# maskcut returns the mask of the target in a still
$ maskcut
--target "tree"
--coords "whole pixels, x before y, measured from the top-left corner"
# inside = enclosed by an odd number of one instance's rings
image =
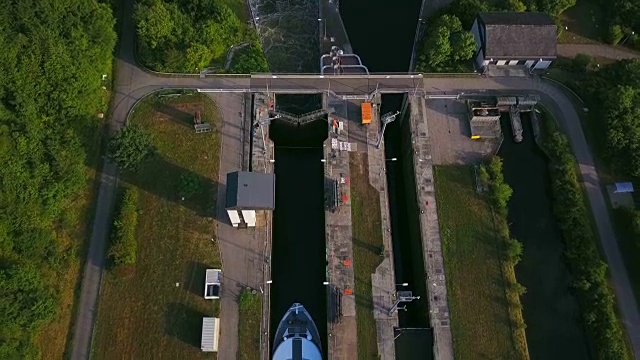
[[[139,42],[137,50],[140,59],[146,66],[158,71],[193,73],[210,65],[214,62],[223,62],[229,49],[243,40],[249,32],[248,28],[224,2],[217,0],[195,0],[191,1],[175,0],[141,0],[137,6],[134,18],[136,22]]]
[[[269,71],[269,67],[259,42],[255,41],[255,42],[237,52],[234,56],[230,70],[230,72],[235,73],[246,74],[256,72],[265,72]]]
[[[507,0],[505,4],[506,10],[510,11],[521,12],[525,12],[527,9],[526,5],[520,0]]]
[[[463,29],[461,22],[456,16],[445,14],[435,20],[427,30],[424,42],[420,50],[416,67],[418,71],[449,71],[457,69],[461,63],[468,60],[472,57],[475,50],[475,41],[471,33]]]
[[[0,359],[35,359],[41,357],[33,343],[36,333],[56,315],[56,293],[68,290],[61,276],[67,276],[71,260],[82,244],[78,231],[81,211],[87,210],[80,200],[87,188],[86,154],[96,151],[95,139],[100,137],[100,125],[95,114],[105,110],[102,74],[109,74],[116,37],[114,30],[115,20],[108,5],[94,0],[24,0],[4,2],[0,15],[0,131],[0,256],[0,313]]]
[[[171,16],[163,1],[155,0],[149,7],[142,4],[137,4],[134,15],[134,19],[137,24],[137,30],[140,41],[144,43],[152,49],[154,49],[164,42],[171,39],[174,26]]]
[[[153,152],[152,141],[151,134],[140,127],[136,125],[129,125],[124,128],[113,137],[109,144],[109,156],[120,168],[128,170],[136,170],[140,163],[149,157]]]

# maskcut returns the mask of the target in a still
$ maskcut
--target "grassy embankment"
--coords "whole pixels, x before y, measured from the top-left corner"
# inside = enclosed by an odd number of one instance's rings
[[[488,198],[476,193],[472,167],[465,166],[440,166],[435,168],[436,196],[445,263],[454,350],[457,358],[464,359],[491,358],[528,359],[528,354],[519,295],[519,287],[515,279],[514,262],[506,256],[506,242],[509,238],[507,222],[504,217],[494,213]]]
[[[260,294],[254,294],[250,291],[245,289],[241,292],[239,303],[239,309],[238,342],[239,360],[260,360],[260,328],[262,316],[262,302]]]
[[[353,250],[353,261],[355,281],[354,290],[356,301],[357,338],[358,352],[358,360],[378,359],[376,325],[373,312],[372,283],[371,277],[382,260],[381,254],[383,247],[379,192],[370,185],[368,175],[368,165],[367,154],[350,153],[350,180]]]
[[[123,186],[138,188],[138,213],[136,263],[122,270],[112,271],[105,273],[93,347],[93,358],[149,358],[161,355],[168,358],[208,358],[199,348],[202,317],[219,315],[219,301],[204,300],[202,295],[205,270],[211,267],[220,267],[219,249],[215,241],[213,216],[215,209],[220,144],[216,126],[221,122],[218,110],[211,100],[200,94],[191,94],[169,99],[152,96],[138,106],[130,121],[151,132],[156,153],[151,159],[144,163],[136,173],[123,175],[120,180]],[[202,112],[202,120],[210,122],[215,129],[211,133],[195,134],[191,126],[193,115],[197,110]],[[197,179],[197,191],[182,201],[180,185],[184,178]]]
[[[599,246],[590,215],[587,209],[587,202],[580,181],[577,164],[567,139],[557,128],[555,121],[547,111],[542,112],[543,148],[551,160],[549,167],[552,180],[552,188],[554,212],[563,235],[565,244],[565,256],[573,274],[575,291],[581,306],[583,320],[589,337],[595,358],[604,359],[630,359],[628,345],[617,316],[614,293],[609,284],[607,266],[598,250]]]

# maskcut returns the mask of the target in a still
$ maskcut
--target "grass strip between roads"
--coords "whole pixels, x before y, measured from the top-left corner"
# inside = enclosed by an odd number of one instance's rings
[[[137,173],[124,173],[119,180],[122,186],[137,188],[139,195],[138,209],[139,213],[136,232],[137,250],[135,264],[105,273],[93,347],[93,359],[129,358],[138,359],[155,357],[201,359],[210,358],[210,354],[203,353],[200,348],[202,317],[218,316],[220,300],[204,300],[203,293],[205,272],[207,268],[220,267],[219,249],[214,237],[214,215],[216,201],[220,143],[217,131],[220,116],[213,102],[202,94],[186,94],[171,98],[154,95],[140,103],[130,120],[151,133],[156,154],[141,166]],[[210,122],[215,131],[196,135],[192,127],[194,111],[201,111],[203,121]],[[183,187],[183,179],[190,179],[190,191],[186,196]],[[192,186],[197,178],[197,188]]]
[[[260,360],[260,330],[262,314],[262,300],[260,294],[253,294],[250,290],[244,289],[240,296],[239,305],[238,344],[239,360]]]
[[[380,200],[378,191],[370,185],[368,175],[368,162],[366,153],[350,153],[350,182],[353,249],[353,261],[355,281],[354,290],[356,302],[357,339],[358,359],[365,360],[378,359],[376,325],[373,310],[372,281],[371,276],[383,259],[381,255],[383,246]]]
[[[437,166],[435,170],[436,193],[439,220],[447,279],[447,283],[454,350],[457,359],[476,359],[480,358],[501,359],[528,359],[524,326],[513,326],[518,321],[523,324],[521,308],[519,296],[515,289],[515,275],[512,263],[505,257],[502,221],[508,235],[508,228],[505,220],[496,214],[495,219],[488,199],[476,193],[472,167],[466,166]]]

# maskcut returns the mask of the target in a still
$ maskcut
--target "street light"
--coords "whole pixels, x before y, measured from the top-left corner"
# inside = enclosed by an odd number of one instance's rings
[[[630,36],[635,35],[635,33],[633,30],[631,33],[626,36],[624,40],[619,44],[622,45],[623,45]]]
[[[396,284],[396,286],[400,286],[407,287],[409,284],[406,282],[400,284]]]
[[[384,114],[381,118],[381,122],[383,123],[383,127],[381,133],[380,131],[378,142],[377,140],[376,148],[379,149],[383,138],[385,129],[387,124],[393,122],[396,118],[396,116],[401,112],[397,111],[394,113],[395,112],[391,112]]]
[[[394,158],[384,159],[387,161],[397,161],[398,160],[395,156]]]
[[[326,19],[319,18],[317,19],[320,23],[321,22],[324,20],[324,39],[328,38],[327,37],[327,26]]]
[[[259,289],[262,295],[263,293],[264,295],[264,290],[260,284]],[[264,283],[268,285],[272,283],[272,280],[268,280]]]

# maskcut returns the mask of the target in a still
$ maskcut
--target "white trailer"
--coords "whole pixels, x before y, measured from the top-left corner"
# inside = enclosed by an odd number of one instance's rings
[[[220,295],[221,285],[221,269],[207,269],[206,272],[205,282],[204,297],[206,299],[219,299]]]
[[[204,317],[202,324],[201,351],[206,352],[218,352],[218,344],[220,329],[219,322],[219,318],[211,317]]]

